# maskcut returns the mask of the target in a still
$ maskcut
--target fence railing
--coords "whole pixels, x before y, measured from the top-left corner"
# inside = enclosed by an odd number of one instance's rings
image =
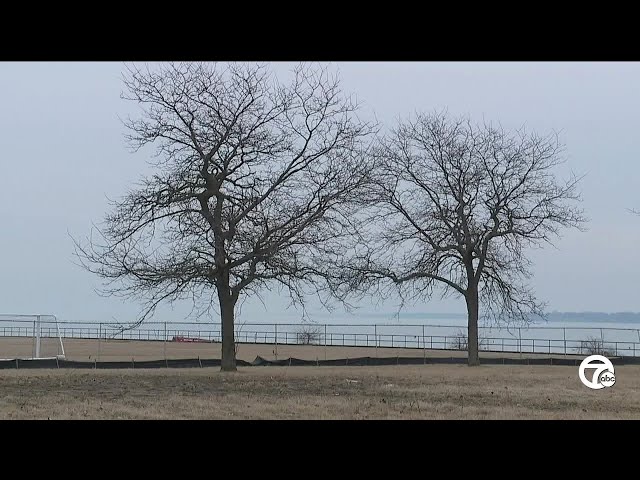
[[[458,325],[360,324],[273,323],[241,323],[236,326],[235,337],[239,344],[270,344],[276,347],[280,345],[353,346],[357,347],[459,350],[467,350],[466,328]],[[517,328],[479,327],[479,347],[481,351],[521,353],[574,354],[585,354],[600,353],[613,356],[640,356],[640,329],[530,326]],[[83,322],[51,322],[42,320],[39,324],[39,336],[43,338],[57,338],[59,334],[64,339],[131,340],[169,342],[221,342],[221,326],[212,323],[192,322],[146,322],[134,329],[122,324]],[[28,319],[4,319],[0,316],[0,337],[34,337],[35,323]]]

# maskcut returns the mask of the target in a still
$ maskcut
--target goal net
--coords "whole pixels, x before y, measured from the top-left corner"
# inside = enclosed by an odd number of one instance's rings
[[[56,315],[16,315],[0,314],[0,359],[46,359],[65,358],[64,347]]]

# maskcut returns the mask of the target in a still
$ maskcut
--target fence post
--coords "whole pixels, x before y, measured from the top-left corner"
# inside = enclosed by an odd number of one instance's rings
[[[274,324],[274,333],[275,351],[275,359],[277,362],[278,358],[278,350],[277,331],[277,324]]]
[[[566,335],[566,328],[563,328],[563,332],[564,350],[564,355],[566,358],[567,352]]]
[[[422,327],[422,331],[423,349],[423,364],[426,364],[426,344],[425,331],[425,327],[423,323]]]
[[[522,346],[521,333],[521,329],[520,327],[518,328],[519,334],[519,346],[520,358],[522,358]]]
[[[164,333],[163,352],[164,358],[166,364],[167,356],[166,352],[167,344],[167,323],[165,320],[164,325]]]
[[[36,358],[36,335],[37,337],[36,330],[36,320],[34,317],[33,324],[33,334],[32,339],[33,337],[32,344],[32,357]],[[29,335],[24,335],[27,336]]]
[[[375,346],[375,350],[376,358],[378,358],[378,339],[377,328],[377,324],[374,324],[374,330]]]
[[[324,327],[324,356],[325,362],[327,359],[327,324],[325,324]]]
[[[42,329],[41,316],[37,314],[37,323],[34,324],[35,350],[35,356],[36,358],[40,358],[41,344],[41,334]]]
[[[604,350],[604,341],[603,330],[604,329],[600,328],[601,337],[602,347]]]
[[[101,344],[102,328],[102,324],[100,321],[99,326],[98,347],[98,349],[97,360],[100,361],[101,349]]]

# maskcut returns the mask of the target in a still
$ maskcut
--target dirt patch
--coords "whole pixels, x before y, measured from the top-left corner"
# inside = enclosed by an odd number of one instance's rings
[[[95,339],[63,339],[66,359],[80,361],[136,361],[174,359],[221,358],[221,343],[193,343],[167,342],[148,340],[117,340],[99,341]],[[433,350],[427,349],[354,346],[288,345],[258,344],[248,344],[240,343],[238,347],[237,358],[251,362],[258,356],[271,360],[284,359],[291,357],[307,360],[326,360],[365,357],[466,357],[466,351],[446,350]],[[33,340],[25,337],[0,337],[0,358],[26,358],[32,355]],[[481,358],[497,357],[512,358],[531,358],[542,357],[567,358],[561,355],[505,353],[481,352]],[[584,356],[570,356],[568,358],[583,358]],[[57,351],[52,351],[51,355],[55,355]]]

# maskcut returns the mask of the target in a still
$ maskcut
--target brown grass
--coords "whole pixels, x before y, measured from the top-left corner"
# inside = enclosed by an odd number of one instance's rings
[[[162,359],[167,358],[172,359],[199,358],[221,358],[221,343],[189,343],[135,340],[115,340],[101,341],[90,339],[63,339],[66,356],[68,360],[86,361],[127,361],[133,358],[137,361]],[[377,348],[373,347],[295,345],[251,344],[240,343],[238,347],[237,359],[252,361],[258,356],[268,359],[276,359],[285,359],[291,357],[309,360],[338,359],[364,357],[424,357],[466,357],[466,351],[448,350],[425,350],[414,348]],[[0,358],[31,357],[33,339],[21,337],[0,337]],[[481,352],[481,357],[527,357],[551,356],[547,354],[530,354]],[[42,351],[43,356],[56,354],[55,342],[49,339]],[[554,354],[555,359],[564,355]],[[582,358],[585,356],[571,356],[575,358]]]
[[[617,383],[614,387],[597,391],[589,390],[579,382],[576,367],[542,366],[485,366],[470,368],[463,365],[430,365],[424,366],[362,367],[250,367],[233,374],[224,374],[213,368],[153,370],[0,370],[0,419],[147,419],[563,419],[640,419],[640,366],[623,366],[616,368]]]

